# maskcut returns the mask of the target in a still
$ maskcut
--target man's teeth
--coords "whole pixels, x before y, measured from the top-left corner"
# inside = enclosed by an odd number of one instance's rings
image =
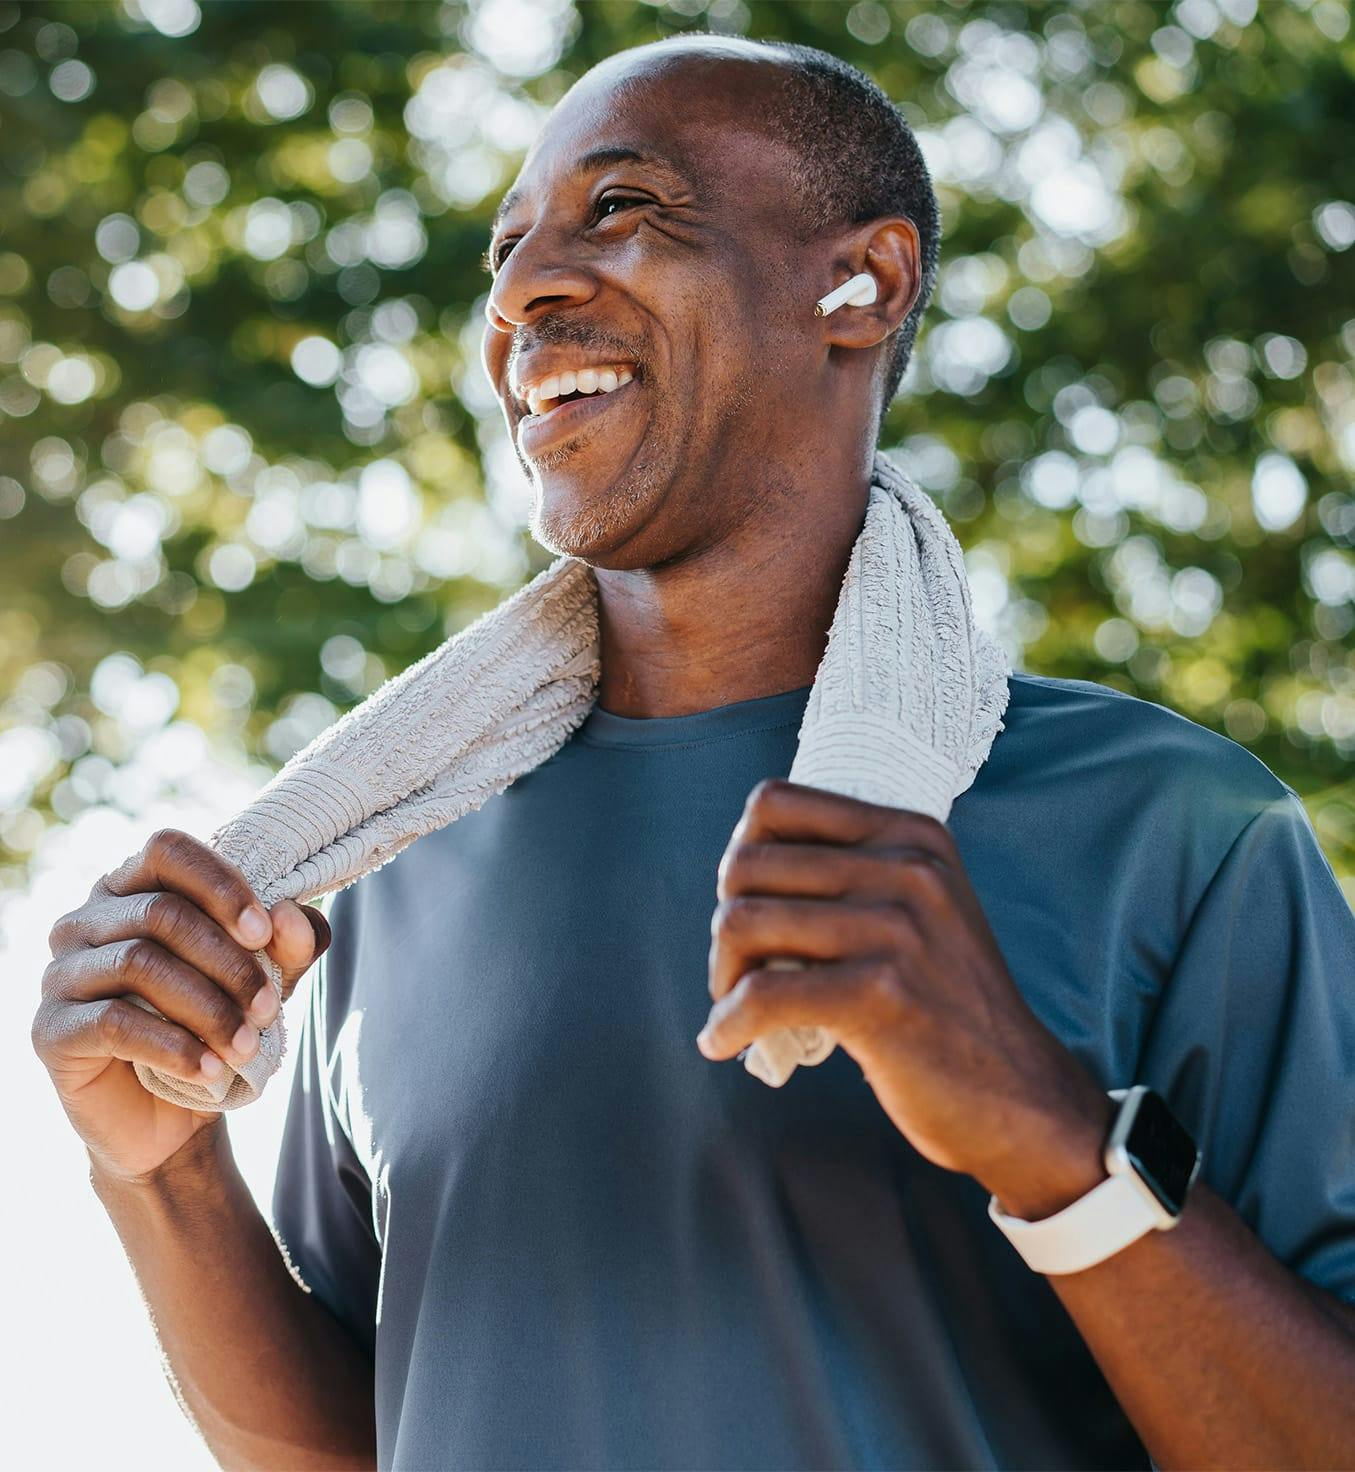
[[[527,391],[528,410],[530,414],[545,413],[554,408],[560,399],[576,392],[587,394],[609,393],[631,381],[633,374],[630,368],[620,365],[566,372],[548,377]]]

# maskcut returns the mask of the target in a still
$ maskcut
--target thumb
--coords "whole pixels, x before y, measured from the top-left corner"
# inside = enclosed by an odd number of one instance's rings
[[[329,925],[323,914],[315,907],[285,899],[278,902],[270,912],[273,924],[273,935],[265,950],[278,965],[282,973],[284,1000],[289,996],[302,976],[328,947],[332,937]]]

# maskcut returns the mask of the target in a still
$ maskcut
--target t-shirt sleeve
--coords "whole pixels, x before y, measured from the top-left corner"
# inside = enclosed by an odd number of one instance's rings
[[[337,1037],[343,1021],[331,947],[317,964],[310,985],[310,1001],[294,1044],[297,1053],[272,1197],[273,1226],[295,1275],[352,1331],[373,1358],[382,1254],[374,1223],[371,1180],[349,1138],[331,1086],[331,1041]]]
[[[1267,801],[1234,839],[1195,910],[1145,1042],[1138,1081],[1150,1082],[1169,1098],[1202,1147],[1201,1177],[1234,1208],[1278,1259],[1300,1276],[1355,1304],[1355,948],[1355,918],[1296,793],[1286,785],[1282,794]]]

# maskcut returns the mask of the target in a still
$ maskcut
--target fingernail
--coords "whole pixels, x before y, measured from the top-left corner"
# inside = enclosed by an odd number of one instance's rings
[[[316,942],[316,957],[324,953],[330,945],[332,937],[332,931],[326,918],[322,912],[306,907],[302,907],[314,931]]]
[[[246,1058],[252,1056],[259,1043],[259,1032],[248,1022],[242,1024],[232,1039],[231,1045],[234,1052],[238,1055]]]
[[[208,1078],[216,1079],[221,1075],[225,1066],[222,1060],[216,1054],[208,1052],[203,1055],[200,1064],[200,1072]]]
[[[710,1045],[711,1041],[709,1033],[704,1030],[698,1034],[696,1040],[698,1048],[704,1056],[710,1058]]]
[[[244,943],[259,946],[265,942],[269,935],[271,927],[267,914],[258,906],[252,905],[243,911],[238,921],[238,930]]]
[[[267,1027],[276,1017],[280,1008],[280,1002],[271,984],[265,984],[256,994],[252,1000],[248,1009],[250,1017],[261,1027]]]

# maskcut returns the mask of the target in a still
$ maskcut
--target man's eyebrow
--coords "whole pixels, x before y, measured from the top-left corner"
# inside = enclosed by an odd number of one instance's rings
[[[595,148],[581,155],[570,168],[569,178],[576,178],[599,169],[623,163],[634,163],[666,172],[686,181],[688,177],[686,170],[676,162],[654,151],[626,145],[608,145]],[[498,231],[504,217],[524,198],[522,191],[510,190],[501,201],[492,220],[490,230],[491,237]]]

